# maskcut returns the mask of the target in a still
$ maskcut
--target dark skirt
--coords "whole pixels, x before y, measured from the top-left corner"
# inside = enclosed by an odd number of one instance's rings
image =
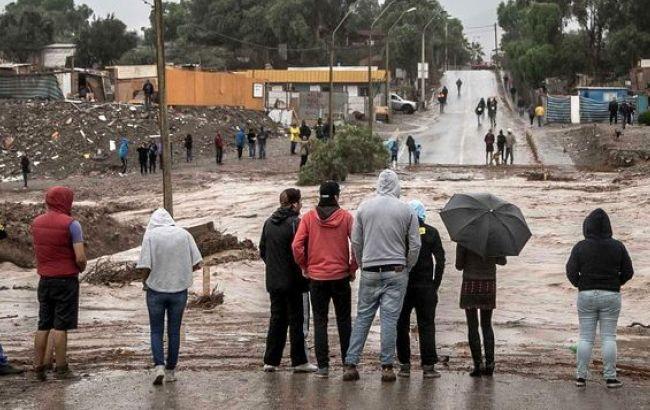
[[[463,280],[460,298],[460,309],[496,309],[496,280]]]

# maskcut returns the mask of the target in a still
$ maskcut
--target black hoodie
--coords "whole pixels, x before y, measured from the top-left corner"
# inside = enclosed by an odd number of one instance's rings
[[[569,281],[581,291],[590,290],[605,290],[619,292],[621,286],[633,277],[633,266],[629,255],[624,245],[619,241],[612,238],[612,230],[609,218],[606,212],[601,209],[596,209],[588,215],[583,224],[583,232],[586,239],[581,241],[574,246],[566,266],[566,271]]]
[[[266,265],[266,288],[268,292],[303,292],[307,290],[307,280],[303,278],[301,270],[294,260],[291,246],[300,221],[299,214],[290,208],[280,208],[265,222],[259,246],[260,254]]]

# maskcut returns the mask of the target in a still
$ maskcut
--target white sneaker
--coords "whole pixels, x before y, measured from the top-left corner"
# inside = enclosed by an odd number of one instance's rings
[[[293,367],[293,372],[296,373],[308,373],[315,372],[319,369],[318,368],[317,366],[309,363],[306,363],[301,365]]]
[[[159,366],[155,366],[155,370],[154,371],[155,377],[153,383],[153,385],[162,385],[163,382],[165,377],[165,366],[161,365],[157,365]]]
[[[276,372],[278,369],[278,367],[276,366],[265,364],[263,368],[264,372]]]
[[[175,376],[175,371],[173,370],[167,370],[166,368],[165,373],[165,382],[173,382],[177,381],[176,377]]]

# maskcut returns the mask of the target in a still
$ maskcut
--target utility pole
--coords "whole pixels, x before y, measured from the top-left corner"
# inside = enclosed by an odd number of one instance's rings
[[[495,58],[494,56],[496,66],[498,59],[498,40],[497,27],[497,23],[494,23],[494,27],[495,45]]]
[[[445,16],[445,24],[444,28],[445,34],[445,71],[448,71],[449,67],[448,60],[448,21],[446,15]]]
[[[425,108],[426,96],[425,86],[426,88],[426,79],[424,75],[425,73],[424,66],[425,68],[426,62],[425,47],[426,39],[425,37],[428,26],[432,23],[437,16],[433,16],[424,26],[422,33],[421,46],[421,53],[422,73],[418,73],[419,75],[421,74],[421,87],[420,85],[421,91],[421,107],[424,111]]]
[[[156,35],[156,46],[157,68],[159,99],[159,121],[160,133],[162,141],[163,151],[162,155],[163,165],[162,169],[163,173],[163,201],[164,207],[173,217],[172,179],[171,181],[171,146],[169,132],[167,113],[165,65],[164,34],[163,11],[162,0],[154,0],[155,27]]]
[[[390,27],[387,31],[386,36],[385,44],[386,56],[386,93],[385,91],[386,97],[385,99],[389,118],[391,114],[391,108],[389,98],[390,71],[389,60],[389,54],[390,32],[402,18],[407,14],[417,10],[417,7],[412,7],[407,10],[403,11],[394,23]]]
[[[328,99],[329,108],[328,115],[328,126],[329,138],[334,138],[333,127],[334,129],[333,120],[333,94],[334,90],[333,85],[333,69],[334,59],[335,37],[336,34],[346,20],[355,10],[353,5],[348,11],[333,31],[331,37],[330,55],[329,74],[329,85],[330,87]]]

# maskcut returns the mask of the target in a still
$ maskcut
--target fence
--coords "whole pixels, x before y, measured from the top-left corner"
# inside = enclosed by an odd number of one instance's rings
[[[548,96],[547,101],[546,118],[548,122],[557,123],[571,123],[571,96]]]
[[[54,100],[62,100],[64,97],[55,75],[53,74],[45,75],[30,75],[0,76],[0,98],[29,99],[40,98]]]
[[[547,101],[546,114],[546,118],[549,123],[584,123],[605,122],[609,122],[609,102],[605,102],[584,97],[570,96],[548,96]],[[625,101],[633,106],[637,113],[640,106],[638,97],[626,97]],[[622,120],[622,113],[620,108],[618,114],[620,120]],[[572,116],[572,111],[576,114]],[[619,100],[619,104],[623,102]]]

